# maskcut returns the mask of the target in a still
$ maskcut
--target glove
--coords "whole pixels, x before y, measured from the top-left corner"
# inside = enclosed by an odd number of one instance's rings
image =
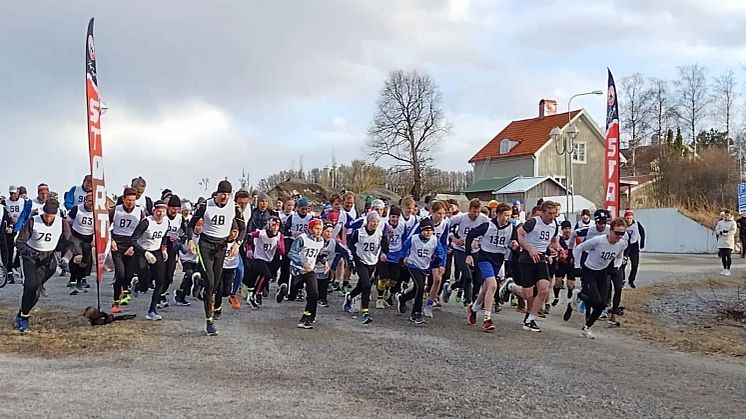
[[[167,251],[163,250],[165,251],[162,251],[162,254],[164,262],[168,260],[168,255]]]
[[[152,264],[156,263],[156,258],[151,252],[147,251],[144,254],[144,256],[148,264]]]

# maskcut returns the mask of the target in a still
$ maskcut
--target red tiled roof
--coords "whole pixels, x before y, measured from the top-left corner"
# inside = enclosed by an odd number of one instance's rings
[[[550,140],[550,132],[552,128],[557,127],[563,128],[568,122],[568,112],[544,117],[513,121],[499,133],[472,157],[468,163],[472,163],[483,160],[532,155],[535,153]],[[500,154],[500,140],[507,139],[518,142],[507,154]],[[569,119],[574,118],[581,110],[576,110],[569,113]]]

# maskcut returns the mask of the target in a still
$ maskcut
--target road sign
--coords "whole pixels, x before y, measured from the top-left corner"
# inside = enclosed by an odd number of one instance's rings
[[[738,186],[738,213],[742,213],[746,211],[746,183],[740,183]]]

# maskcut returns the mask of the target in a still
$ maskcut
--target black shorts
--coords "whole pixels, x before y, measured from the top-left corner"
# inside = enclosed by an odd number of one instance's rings
[[[568,263],[564,263],[556,262],[555,264],[554,277],[562,278],[562,279],[566,278],[569,280],[574,280],[573,270],[573,266]]]
[[[536,285],[539,280],[549,280],[549,273],[546,261],[537,262],[539,263],[519,261],[520,278],[515,279],[516,284],[524,288],[530,288]]]
[[[400,263],[384,262],[378,262],[376,269],[376,277],[380,279],[386,279],[391,280],[394,282],[399,282],[401,277],[402,272],[404,269]]]

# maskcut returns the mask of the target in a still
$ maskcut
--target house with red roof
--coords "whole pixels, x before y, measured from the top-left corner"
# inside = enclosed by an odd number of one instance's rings
[[[491,188],[491,180],[519,177],[549,177],[564,186],[568,186],[565,174],[565,155],[558,154],[556,145],[550,135],[550,131],[556,126],[564,133],[569,126],[574,126],[578,133],[575,139],[576,149],[571,158],[572,162],[574,194],[583,196],[601,208],[603,199],[603,191],[605,134],[584,109],[561,113],[556,113],[556,101],[543,99],[539,103],[539,117],[512,121],[476,153],[468,162],[473,166],[474,184],[466,190],[472,193],[479,193],[474,189]]]

